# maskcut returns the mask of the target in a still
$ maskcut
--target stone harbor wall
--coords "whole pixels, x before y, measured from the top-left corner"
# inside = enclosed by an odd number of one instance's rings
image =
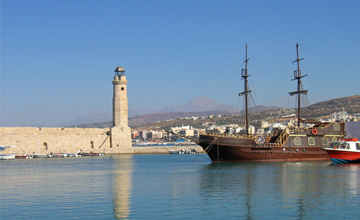
[[[52,152],[57,153],[63,152],[70,153],[76,153],[81,149],[84,153],[92,152],[96,153],[103,152],[112,154],[127,153],[132,153],[131,140],[120,142],[121,139],[125,140],[124,137],[130,135],[123,133],[117,133],[121,130],[117,130],[115,136],[118,137],[118,144],[111,144],[111,133],[110,128],[101,129],[91,128],[48,128],[26,127],[0,127],[0,145],[15,145],[16,147],[4,151],[1,153],[8,154],[12,153],[21,154],[29,154],[38,153],[43,154]],[[125,132],[130,134],[127,130]]]
[[[35,153],[38,154],[59,153],[76,153],[81,150],[86,153],[94,152],[95,153],[105,152],[107,154],[168,154],[170,150],[178,150],[195,149],[197,153],[204,153],[203,149],[197,145],[192,146],[160,147],[132,147],[131,142],[131,133],[129,127],[117,127],[101,129],[91,128],[48,128],[26,127],[0,127],[0,145],[14,145],[17,147],[7,149],[1,152],[1,154],[26,154],[31,155]]]

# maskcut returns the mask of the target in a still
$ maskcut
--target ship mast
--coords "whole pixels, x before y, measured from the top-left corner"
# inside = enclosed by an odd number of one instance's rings
[[[249,135],[249,127],[248,110],[248,94],[251,93],[251,90],[248,89],[248,80],[247,78],[251,75],[248,75],[247,69],[247,65],[249,60],[247,57],[247,43],[246,46],[246,58],[244,62],[245,64],[245,69],[242,69],[241,72],[241,76],[243,80],[244,78],[244,91],[240,93],[239,92],[239,96],[241,96],[245,95],[245,107],[246,117],[245,121],[246,129],[246,134]]]
[[[290,96],[297,95],[297,102],[298,112],[297,117],[298,123],[298,127],[300,127],[300,116],[301,98],[301,94],[305,94],[306,95],[308,90],[300,90],[302,89],[301,78],[302,78],[308,75],[301,76],[300,65],[300,60],[303,60],[304,58],[299,59],[299,53],[298,44],[296,44],[297,58],[293,63],[297,62],[297,70],[294,71],[294,79],[291,80],[297,80],[297,91],[291,92],[289,92]]]

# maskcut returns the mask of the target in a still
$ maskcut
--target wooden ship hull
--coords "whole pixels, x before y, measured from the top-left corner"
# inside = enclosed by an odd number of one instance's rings
[[[212,134],[200,135],[199,142],[198,144],[204,149],[213,162],[230,162],[263,161],[330,161],[330,159],[326,152],[323,148],[329,147],[331,142],[337,140],[345,136],[345,123],[341,122],[342,123],[327,123],[322,126],[304,130],[296,129],[292,130],[286,129],[279,135],[273,138],[268,138],[268,140],[274,139],[274,141],[263,142],[258,137],[250,136],[227,134]]]

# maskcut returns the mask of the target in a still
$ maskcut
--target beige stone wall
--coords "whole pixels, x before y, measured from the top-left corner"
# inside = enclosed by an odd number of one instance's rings
[[[125,127],[115,126],[117,127],[112,127],[110,131],[111,147],[114,149],[119,149],[119,152],[117,153],[134,153],[132,146],[131,139],[131,131],[130,127]]]
[[[115,154],[124,152],[124,146],[123,144],[111,146],[110,138],[110,128],[105,129],[87,128],[47,128],[25,127],[0,127],[0,145],[14,145],[17,147],[6,150],[1,153],[13,153],[20,154],[24,153],[28,154],[37,153],[61,153],[59,152],[75,153],[81,149],[84,152],[100,152],[113,153]],[[124,131],[119,130],[113,132],[116,137],[121,138],[118,140],[119,144],[123,138],[131,135],[129,131]],[[131,147],[131,136],[130,138],[130,145],[125,141],[127,148]]]

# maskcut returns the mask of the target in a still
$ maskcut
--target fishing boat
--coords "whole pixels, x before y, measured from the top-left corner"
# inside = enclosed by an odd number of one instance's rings
[[[197,153],[195,149],[191,149],[191,150],[188,148],[184,149],[186,150],[180,149],[182,150],[169,150],[169,154],[195,154]]]
[[[49,153],[53,155],[51,156],[55,158],[62,157],[78,157],[79,155],[80,154],[72,153],[66,153],[63,152],[59,153]]]
[[[23,155],[15,155],[15,159],[28,159],[29,157],[29,155],[25,154],[21,154]]]
[[[64,156],[67,157],[77,157],[80,155],[73,153],[65,153]]]
[[[80,156],[104,156],[105,154],[105,152],[101,151],[98,153],[92,152],[92,151],[89,153],[84,152],[81,150],[79,151],[78,151],[77,155]]]
[[[65,154],[67,153],[61,153],[63,152],[59,153],[52,153],[52,157],[55,158],[60,158],[68,156]]]
[[[360,141],[356,138],[347,138],[331,143],[331,146],[328,148],[324,148],[324,149],[327,153],[334,164],[356,163],[360,163]]]
[[[32,157],[35,158],[49,158],[53,157],[53,154],[52,153],[46,154],[41,154],[35,153],[37,154],[33,154]]]
[[[241,76],[244,81],[244,91],[238,95],[245,97],[245,126],[246,134],[214,133],[206,133],[200,135],[198,144],[203,148],[213,162],[218,162],[235,161],[239,162],[252,161],[328,161],[329,157],[323,148],[329,147],[331,142],[344,137],[345,133],[345,122],[329,122],[307,121],[300,118],[300,95],[307,94],[307,90],[302,90],[302,86],[301,79],[307,75],[301,76],[300,63],[299,53],[298,44],[296,44],[297,59],[293,62],[297,62],[297,70],[294,71],[294,78],[297,82],[297,91],[288,93],[292,96],[297,94],[297,126],[291,127],[287,127],[274,133],[267,137],[250,134],[249,129],[248,106],[248,97],[251,92],[248,86],[248,78],[249,76],[247,66],[249,60],[247,54],[247,45],[246,50],[245,68],[241,72]],[[306,124],[311,124],[311,127],[300,126]]]
[[[180,151],[178,150],[169,150],[169,154],[180,154]]]
[[[15,154],[9,154],[5,155],[0,155],[0,160],[11,160],[15,159]]]
[[[15,154],[0,154],[0,160],[11,160],[15,159]],[[11,145],[1,145],[0,148],[1,151],[8,150],[11,148],[15,148],[17,146]]]

